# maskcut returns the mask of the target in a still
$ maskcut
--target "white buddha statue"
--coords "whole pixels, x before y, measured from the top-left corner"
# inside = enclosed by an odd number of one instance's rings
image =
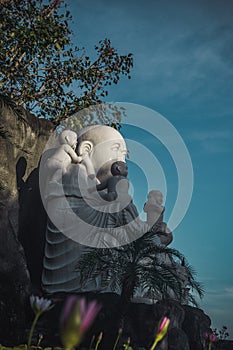
[[[151,230],[155,232],[157,237],[159,237],[160,241],[161,244],[166,246],[170,244],[172,242],[173,238],[171,230],[167,227],[167,224],[163,221],[164,211],[165,213],[165,208],[163,205],[163,194],[158,190],[151,190],[148,194],[148,200],[144,205],[143,211],[147,214],[147,222]]]
[[[59,182],[64,174],[66,173],[68,166],[72,163],[77,163],[81,161],[81,158],[77,156],[75,151],[77,144],[77,134],[70,130],[64,130],[59,136],[59,140],[60,146],[54,150],[54,153],[47,159],[46,164],[48,170],[52,172],[52,176],[51,181],[55,181]]]
[[[47,226],[44,263],[42,278],[43,289],[50,293],[83,291],[100,289],[100,281],[96,279],[96,285],[92,283],[80,287],[80,277],[77,271],[78,261],[80,257],[86,249],[86,246],[95,248],[114,247],[126,244],[141,236],[149,230],[149,226],[139,219],[137,210],[132,201],[130,195],[122,196],[120,191],[118,196],[112,201],[104,200],[104,196],[97,191],[90,191],[96,184],[100,184],[112,177],[111,170],[112,164],[118,161],[125,162],[127,151],[125,141],[118,131],[111,127],[98,125],[84,128],[79,132],[76,151],[79,160],[79,164],[70,164],[63,176],[61,185],[47,179],[48,186],[43,196],[49,218]],[[47,164],[45,159],[41,164]]]
[[[163,194],[158,190],[151,190],[148,194],[147,198],[148,200],[145,204],[143,209],[145,213],[146,211],[147,217],[147,222],[150,227],[151,227],[157,223],[158,223],[159,219],[161,219],[163,213],[165,209],[163,205]]]

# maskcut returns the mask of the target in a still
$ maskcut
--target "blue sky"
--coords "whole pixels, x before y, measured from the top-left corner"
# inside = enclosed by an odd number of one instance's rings
[[[194,172],[194,188],[192,200],[186,216],[174,232],[173,246],[185,254],[188,260],[196,269],[198,279],[204,283],[206,294],[200,305],[212,319],[213,327],[227,326],[233,339],[233,256],[232,252],[233,240],[233,227],[232,223],[233,197],[232,189],[233,171],[232,163],[233,129],[233,25],[232,17],[233,5],[232,0],[137,0],[119,1],[97,0],[68,0],[69,6],[72,12],[74,23],[75,40],[79,47],[84,46],[89,55],[94,54],[93,48],[98,41],[107,37],[119,53],[125,54],[131,52],[134,56],[134,65],[131,81],[124,78],[110,90],[108,101],[121,101],[139,104],[157,111],[171,122],[183,138],[191,156]],[[158,158],[163,167],[167,182],[166,218],[168,217],[175,199],[175,189],[177,185],[177,176],[174,167],[167,157],[166,152],[155,143],[152,150]],[[145,199],[146,192],[140,185],[145,179],[141,178],[135,167],[131,167],[130,178],[134,186],[136,205],[141,209]],[[141,143],[143,138],[138,131],[133,136]],[[155,188],[157,188],[155,173]]]

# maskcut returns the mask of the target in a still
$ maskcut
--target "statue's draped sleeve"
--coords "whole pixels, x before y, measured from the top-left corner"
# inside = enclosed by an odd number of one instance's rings
[[[48,185],[47,206],[47,211],[52,213],[48,219],[47,227],[42,281],[43,289],[49,293],[60,292],[70,292],[92,290],[96,290],[98,286],[91,283],[84,286],[80,286],[80,275],[77,268],[80,256],[84,253],[87,248],[110,247],[126,244],[144,234],[148,228],[147,224],[142,222],[138,217],[138,212],[130,197],[127,205],[123,209],[117,201],[113,203],[105,201],[105,203],[98,193],[88,195],[88,191],[82,191],[88,184],[86,175],[83,166],[72,164],[68,172],[63,177],[63,185],[56,185],[52,183]],[[53,214],[55,220],[50,220]]]

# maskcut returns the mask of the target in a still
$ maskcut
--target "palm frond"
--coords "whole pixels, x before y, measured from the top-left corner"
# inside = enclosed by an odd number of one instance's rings
[[[184,268],[187,276],[188,286],[197,293],[199,297],[203,297],[203,286],[195,280],[195,270],[187,262],[183,254],[173,248],[169,248],[158,243],[153,232],[149,232],[137,240],[127,245],[121,247],[109,249],[91,249],[85,253],[78,263],[78,270],[80,271],[83,281],[101,276],[101,282],[104,287],[110,284],[113,290],[118,289],[129,296],[133,296],[138,287],[147,294],[160,296],[165,299],[172,296],[177,300],[182,300],[184,293],[189,288],[184,288],[184,276],[178,272]],[[190,291],[188,295],[189,301],[195,305],[195,298]]]

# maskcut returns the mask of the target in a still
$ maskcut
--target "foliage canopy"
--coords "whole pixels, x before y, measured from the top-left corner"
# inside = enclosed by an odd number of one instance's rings
[[[116,49],[112,47],[110,40],[104,39],[95,46],[96,58],[93,62],[86,54],[84,50],[73,45],[73,33],[70,27],[72,17],[63,0],[1,0],[0,5],[0,83],[1,93],[13,99],[16,104],[23,105],[30,111],[36,111],[37,116],[48,117],[57,123],[73,113],[97,103],[108,94],[107,87],[112,84],[117,84],[122,75],[130,77],[130,70],[133,65],[132,54],[119,55]]]

